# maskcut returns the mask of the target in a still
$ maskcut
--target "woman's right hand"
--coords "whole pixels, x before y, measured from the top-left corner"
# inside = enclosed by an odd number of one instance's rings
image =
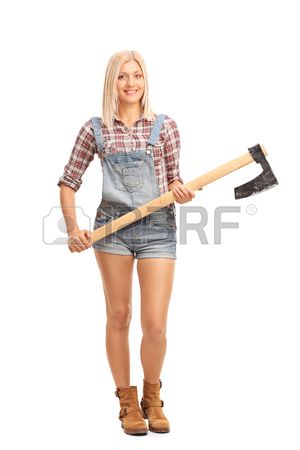
[[[91,236],[91,232],[88,230],[82,230],[76,229],[68,234],[69,238],[68,239],[68,245],[69,249],[72,253],[75,252],[81,252],[91,247],[91,242],[90,244]]]

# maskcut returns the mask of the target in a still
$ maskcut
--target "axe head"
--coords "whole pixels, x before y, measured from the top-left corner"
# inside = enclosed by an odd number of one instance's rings
[[[260,145],[258,143],[257,145],[248,149],[254,161],[260,164],[263,170],[262,173],[252,180],[234,189],[236,199],[244,198],[267,190],[278,184],[278,182],[266,158]]]

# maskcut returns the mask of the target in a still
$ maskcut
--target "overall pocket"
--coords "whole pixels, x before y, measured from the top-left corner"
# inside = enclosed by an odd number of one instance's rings
[[[115,188],[121,190],[131,192],[135,191],[143,185],[143,180],[142,161],[134,161],[130,162],[114,162],[114,174]]]
[[[149,215],[150,225],[151,227],[167,229],[171,230],[175,230],[177,229],[176,220],[174,212],[168,208],[160,210],[154,212]]]
[[[98,207],[97,209],[96,216],[94,222],[94,229],[99,227],[105,225],[115,219],[115,216],[114,209],[109,207]]]

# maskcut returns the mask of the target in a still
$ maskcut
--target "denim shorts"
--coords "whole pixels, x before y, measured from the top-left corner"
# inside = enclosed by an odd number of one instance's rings
[[[177,235],[176,214],[175,206],[172,204],[151,213],[145,217],[141,218],[119,230],[93,243],[92,247],[97,250],[122,255],[131,255],[138,259],[143,258],[166,258],[177,259],[176,254]],[[94,230],[112,221],[133,210],[124,205],[110,202],[102,201],[97,210],[93,228]]]

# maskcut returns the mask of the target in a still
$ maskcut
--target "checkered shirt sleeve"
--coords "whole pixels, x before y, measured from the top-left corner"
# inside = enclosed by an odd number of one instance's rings
[[[183,182],[180,173],[179,165],[180,151],[181,149],[180,136],[177,124],[173,119],[169,118],[167,119],[165,124],[166,130],[166,138],[164,147],[165,163],[167,175],[168,184],[175,180],[179,180],[182,184]]]
[[[75,190],[75,192],[79,189],[82,183],[82,177],[84,173],[93,159],[97,150],[94,135],[90,125],[90,120],[81,127],[81,128],[78,134],[69,159],[68,163],[65,165],[63,174],[61,176],[57,184],[59,186],[63,184],[70,187]]]

